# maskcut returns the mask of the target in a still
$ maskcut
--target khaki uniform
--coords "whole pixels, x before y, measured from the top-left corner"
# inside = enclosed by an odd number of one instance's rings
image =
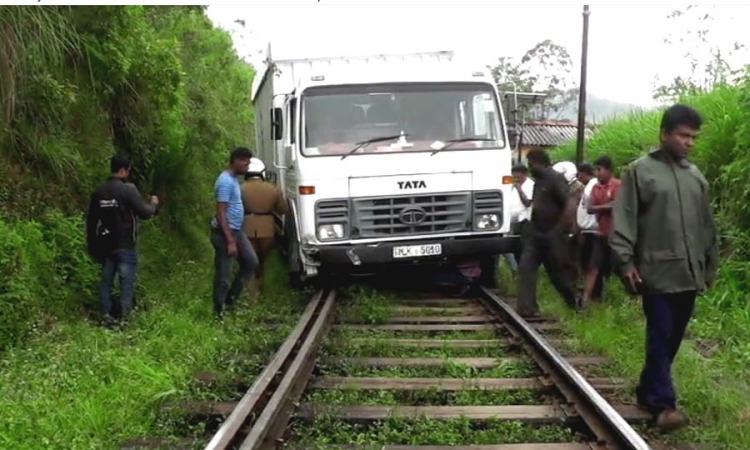
[[[256,273],[259,278],[262,274],[262,266],[268,255],[275,245],[275,226],[274,213],[281,215],[288,213],[288,206],[281,191],[273,184],[258,178],[253,178],[246,181],[242,186],[242,193],[245,212],[244,231],[254,248],[259,260],[259,265]]]

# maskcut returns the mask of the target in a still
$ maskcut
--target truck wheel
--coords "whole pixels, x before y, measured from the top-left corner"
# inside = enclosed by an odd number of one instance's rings
[[[299,254],[299,247],[295,234],[289,236],[287,254],[288,252],[288,272],[289,282],[293,289],[301,289],[305,287],[305,278]]]
[[[305,279],[302,265],[299,253],[299,244],[297,240],[297,236],[293,221],[286,219],[285,224],[286,252],[286,258],[289,283],[293,289],[301,289],[305,287]]]
[[[496,256],[489,256],[484,258],[480,261],[481,275],[479,282],[481,286],[491,289],[496,289],[499,285],[499,275],[498,264],[499,256],[495,255]]]

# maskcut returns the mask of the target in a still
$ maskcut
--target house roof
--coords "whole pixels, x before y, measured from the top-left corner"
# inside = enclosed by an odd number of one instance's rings
[[[522,146],[530,146],[551,147],[565,144],[576,139],[578,129],[577,124],[568,122],[544,121],[538,122],[531,122],[522,126]],[[586,139],[593,137],[593,127],[587,126],[584,133]]]

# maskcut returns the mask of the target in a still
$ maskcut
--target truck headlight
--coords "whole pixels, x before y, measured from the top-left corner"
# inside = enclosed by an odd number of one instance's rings
[[[343,224],[327,224],[318,226],[318,237],[321,241],[337,239],[342,239],[344,236],[345,228]]]
[[[499,222],[497,214],[483,214],[476,216],[476,228],[479,230],[493,230],[499,228]]]

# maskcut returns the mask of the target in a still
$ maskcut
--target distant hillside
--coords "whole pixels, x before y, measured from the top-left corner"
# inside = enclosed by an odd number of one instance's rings
[[[626,113],[632,109],[638,109],[638,106],[629,104],[622,103],[606,99],[592,94],[587,94],[586,117],[587,123],[600,123],[620,114]],[[577,121],[578,113],[578,103],[577,100],[564,108],[556,119],[559,120],[569,120],[573,122]]]

